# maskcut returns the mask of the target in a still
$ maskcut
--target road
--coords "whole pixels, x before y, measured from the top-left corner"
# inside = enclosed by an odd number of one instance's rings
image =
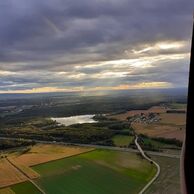
[[[72,143],[63,142],[47,141],[39,140],[22,138],[22,139],[22,140],[29,141],[33,141],[37,143],[46,144],[64,145],[71,145],[75,146],[88,147],[100,149],[105,149],[118,151],[131,152],[137,153],[140,152],[136,149],[128,148],[123,148],[110,146],[106,146],[90,144],[86,144]],[[180,155],[170,154],[165,153],[161,152],[158,152],[146,151],[147,154],[152,155],[168,157],[173,158],[180,158]],[[0,139],[11,140],[20,140],[21,138],[7,137],[2,137],[1,135]]]
[[[6,159],[14,168],[25,176],[29,182],[31,182],[42,194],[46,194],[32,179],[24,172],[16,165],[7,158]]]
[[[155,162],[155,161],[150,158],[146,156],[143,150],[139,144],[138,141],[138,136],[136,135],[135,143],[139,151],[144,158],[150,162],[151,162],[155,165],[157,169],[157,173],[156,174],[149,182],[139,193],[139,194],[143,194],[151,185],[158,177],[160,173],[160,168],[159,164]]]

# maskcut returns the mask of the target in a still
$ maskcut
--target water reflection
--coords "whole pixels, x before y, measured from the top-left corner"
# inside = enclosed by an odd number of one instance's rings
[[[76,124],[80,123],[78,124],[87,123],[94,123],[98,121],[96,121],[92,118],[96,115],[80,115],[78,116],[63,117],[57,118],[50,118],[53,120],[57,122],[66,126],[73,125],[71,124]]]

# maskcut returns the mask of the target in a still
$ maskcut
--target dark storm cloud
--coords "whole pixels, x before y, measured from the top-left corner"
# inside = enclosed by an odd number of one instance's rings
[[[172,1],[162,0],[156,2],[152,0],[148,1],[71,1],[23,1],[25,0],[11,1],[9,0],[1,6],[0,39],[1,45],[1,56],[2,60],[22,61],[31,60],[49,59],[57,55],[67,55],[71,52],[81,52],[82,49],[100,44],[118,42],[119,48],[123,52],[122,48],[128,47],[130,43],[137,44],[143,42],[147,42],[160,39],[188,39],[191,32],[191,20],[192,6],[182,1]],[[120,52],[113,48],[113,54],[110,50],[106,51],[108,55],[113,55]],[[102,49],[105,56],[106,45]],[[120,42],[126,44],[121,47]],[[87,52],[83,51],[86,53],[86,61],[87,59]]]
[[[49,0],[45,1],[35,0],[9,0],[0,2],[0,71],[10,71],[17,74],[4,76],[0,72],[1,88],[12,85],[15,88],[25,88],[53,86],[59,87],[68,86],[97,86],[129,83],[134,83],[140,81],[169,81],[176,85],[186,83],[188,69],[187,60],[182,61],[182,67],[180,61],[159,63],[152,68],[132,70],[126,69],[130,74],[124,78],[110,78],[97,80],[93,75],[107,71],[121,71],[122,67],[116,67],[111,64],[94,68],[87,67],[87,65],[108,61],[129,58],[138,58],[144,56],[149,56],[179,54],[187,53],[190,49],[190,42],[192,23],[192,15],[193,7],[191,1],[187,1],[177,0],[173,1],[165,0],[150,0],[146,1],[142,0],[138,1],[134,0],[83,0],[79,1],[63,0]],[[181,48],[166,50],[150,50],[142,53],[134,54],[133,50],[140,50],[153,45],[161,41],[183,41],[185,45]],[[87,75],[79,79],[57,75],[59,71],[64,71],[73,74],[83,73]],[[173,81],[172,76],[180,76],[180,81],[176,77]],[[77,64],[83,68],[76,69]],[[33,73],[26,75],[25,71]],[[166,68],[171,70],[165,72]]]

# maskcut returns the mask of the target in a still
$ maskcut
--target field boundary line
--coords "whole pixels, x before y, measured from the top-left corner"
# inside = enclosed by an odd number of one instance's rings
[[[16,182],[18,183],[12,183],[4,186],[0,186],[0,189],[4,189],[9,187],[13,185],[19,184],[27,181],[25,180],[21,180],[21,181]]]
[[[63,157],[61,158],[55,159],[48,161],[33,165],[29,166],[30,167],[34,167],[39,165],[44,164],[51,162],[57,161],[58,160],[62,160],[68,158],[66,159],[77,156],[91,152],[95,151],[97,149],[95,148],[91,149],[93,150],[88,150],[88,151],[76,154],[69,156]]]
[[[26,177],[28,181],[32,183],[42,194],[46,194],[32,179],[24,172],[15,164],[7,158],[5,159],[15,168]],[[24,182],[26,182],[25,180]]]
[[[158,163],[157,163],[153,160],[146,156],[143,150],[139,144],[138,141],[138,136],[136,135],[135,143],[139,151],[144,158],[155,165],[157,168],[157,172],[153,178],[149,181],[139,193],[139,194],[143,194],[151,185],[158,177],[160,173],[160,167]]]

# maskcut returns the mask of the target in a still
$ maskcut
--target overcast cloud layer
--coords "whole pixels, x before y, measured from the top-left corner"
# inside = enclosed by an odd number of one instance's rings
[[[144,88],[187,87],[188,75],[192,26],[192,19],[193,5],[191,1],[175,0],[87,0],[74,1],[69,0],[8,0],[0,2],[0,93],[13,92],[42,92],[65,91],[123,89]]]

